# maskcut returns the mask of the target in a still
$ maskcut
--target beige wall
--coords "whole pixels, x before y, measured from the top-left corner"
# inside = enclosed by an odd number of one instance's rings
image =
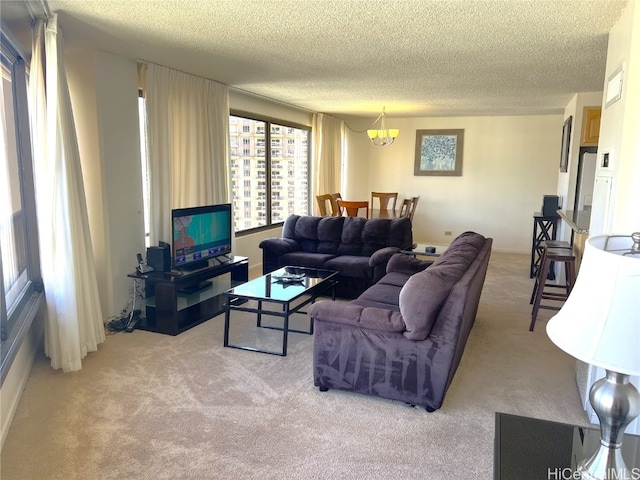
[[[543,195],[556,195],[563,116],[559,114],[544,116],[509,116],[418,118],[388,118],[388,126],[400,129],[400,134],[394,144],[388,147],[374,147],[365,134],[351,131],[366,128],[366,123],[347,120],[351,127],[348,136],[345,196],[351,199],[369,199],[370,191],[398,191],[400,197],[421,196],[414,220],[414,239],[419,242],[445,243],[466,230],[473,230],[494,238],[494,250],[530,253],[534,211],[540,211]],[[463,176],[455,177],[413,176],[416,133],[418,129],[464,129]],[[451,236],[445,236],[445,231],[453,232]]]

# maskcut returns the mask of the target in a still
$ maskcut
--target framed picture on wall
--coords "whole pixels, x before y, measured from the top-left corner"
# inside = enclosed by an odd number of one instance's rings
[[[462,169],[464,129],[447,129],[445,130],[416,130],[416,137],[414,175],[419,176],[424,176],[428,175],[437,176],[462,176]]]
[[[561,150],[560,163],[560,172],[567,172],[568,166],[569,151],[571,134],[572,122],[572,116],[569,116],[565,121],[563,125],[562,138]]]

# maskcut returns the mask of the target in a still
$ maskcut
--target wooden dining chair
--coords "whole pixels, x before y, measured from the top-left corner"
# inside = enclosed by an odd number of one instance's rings
[[[340,192],[331,194],[316,195],[320,213],[321,216],[340,216],[340,211],[336,201],[337,199],[341,198]],[[326,208],[328,204],[330,208]]]
[[[321,216],[327,216],[328,214],[328,210],[327,205],[328,203],[330,207],[330,202],[331,198],[330,194],[324,194],[320,195],[316,195],[316,199],[318,203],[319,211]]]
[[[411,198],[411,204],[408,216],[413,223],[414,212],[415,213],[420,196],[415,196]]]
[[[413,221],[413,217],[420,197],[419,196],[413,197],[405,199],[403,201],[400,208],[399,217],[406,217]]]
[[[390,202],[392,201],[391,211],[395,211],[397,202],[398,192],[371,192],[371,209],[375,208],[374,198],[379,198],[379,207],[380,211],[388,211]]]
[[[339,210],[342,215],[343,211],[343,208],[346,212],[347,216],[353,217],[357,217],[360,209],[365,209],[366,213],[365,218],[369,218],[369,201],[350,201],[339,199],[337,199],[337,203]]]
[[[399,217],[405,217],[409,218],[410,211],[411,211],[412,200],[411,198],[407,198],[402,201],[401,207],[400,205]]]

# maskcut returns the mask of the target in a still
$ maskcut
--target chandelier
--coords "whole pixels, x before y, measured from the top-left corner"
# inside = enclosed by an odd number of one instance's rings
[[[368,129],[367,133],[372,143],[377,146],[387,146],[393,144],[395,140],[399,133],[399,129],[387,129],[386,114],[384,106],[383,111],[381,115],[374,121],[374,125],[380,119],[380,129]]]

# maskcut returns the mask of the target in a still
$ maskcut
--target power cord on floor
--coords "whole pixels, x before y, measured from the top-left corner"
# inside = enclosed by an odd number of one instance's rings
[[[112,319],[106,323],[106,328],[109,334],[111,334],[126,331],[131,332],[140,319],[141,311],[137,309],[130,313],[123,311],[121,317],[117,317]]]
[[[112,319],[106,323],[106,328],[108,332],[112,334],[120,332],[125,331],[127,325],[129,321],[129,317],[125,314],[124,316]]]

